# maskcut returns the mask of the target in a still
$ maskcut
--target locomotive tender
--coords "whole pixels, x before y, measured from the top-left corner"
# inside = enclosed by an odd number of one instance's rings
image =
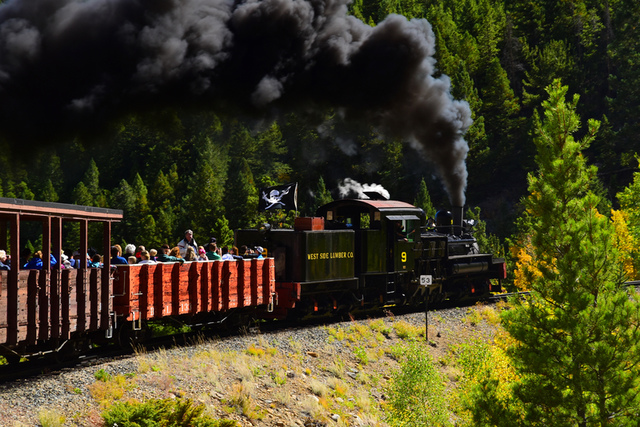
[[[10,271],[0,271],[0,354],[12,363],[35,354],[68,352],[75,355],[95,344],[121,343],[147,335],[149,322],[169,320],[188,325],[208,325],[222,323],[233,314],[267,319],[304,314],[345,312],[364,307],[397,304],[416,305],[427,300],[464,297],[498,290],[506,273],[504,260],[480,253],[459,208],[452,214],[439,212],[435,224],[429,224],[422,210],[404,202],[384,200],[337,200],[318,209],[316,218],[295,218],[295,229],[272,229],[236,230],[235,245],[263,246],[266,258],[223,261],[121,265],[111,266],[106,256],[103,269],[90,268],[84,258],[78,269],[62,269],[49,263],[49,253],[60,259],[64,223],[79,223],[80,253],[87,253],[89,223],[102,224],[103,253],[109,253],[112,223],[122,220],[122,211],[73,205],[0,198],[0,241],[9,243],[10,254],[19,254],[21,223],[34,222],[42,224],[43,264],[42,270],[21,270],[16,258]],[[498,284],[492,286],[490,279],[497,279]]]

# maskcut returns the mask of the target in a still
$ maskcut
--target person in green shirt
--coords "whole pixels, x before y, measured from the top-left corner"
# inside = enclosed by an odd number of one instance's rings
[[[164,244],[161,248],[161,253],[158,255],[157,260],[159,262],[177,262],[184,263],[184,259],[179,257],[171,256],[169,254],[171,249],[170,248],[168,244]]]
[[[208,250],[206,253],[206,255],[209,260],[221,260],[221,256],[219,252],[219,250],[216,243],[209,243],[208,246]]]

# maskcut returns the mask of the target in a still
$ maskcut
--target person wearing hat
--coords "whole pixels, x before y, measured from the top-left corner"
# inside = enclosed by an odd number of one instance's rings
[[[255,251],[258,255],[257,259],[263,259],[263,253],[264,249],[260,246],[256,246],[255,249]]]
[[[180,241],[177,246],[179,247],[180,252],[180,256],[184,258],[186,254],[187,247],[192,246],[197,254],[198,250],[198,246],[193,236],[193,231],[189,229],[185,231],[185,238]]]

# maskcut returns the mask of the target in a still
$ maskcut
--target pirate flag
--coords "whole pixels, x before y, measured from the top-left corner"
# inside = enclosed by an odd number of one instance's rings
[[[258,209],[260,211],[264,211],[276,209],[297,210],[297,183],[291,183],[287,184],[260,189]]]

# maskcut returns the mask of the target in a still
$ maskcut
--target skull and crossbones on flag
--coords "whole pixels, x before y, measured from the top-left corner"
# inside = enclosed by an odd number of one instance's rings
[[[287,184],[260,189],[260,196],[258,208],[259,211],[263,211],[275,209],[297,210],[297,183],[290,183]]]

